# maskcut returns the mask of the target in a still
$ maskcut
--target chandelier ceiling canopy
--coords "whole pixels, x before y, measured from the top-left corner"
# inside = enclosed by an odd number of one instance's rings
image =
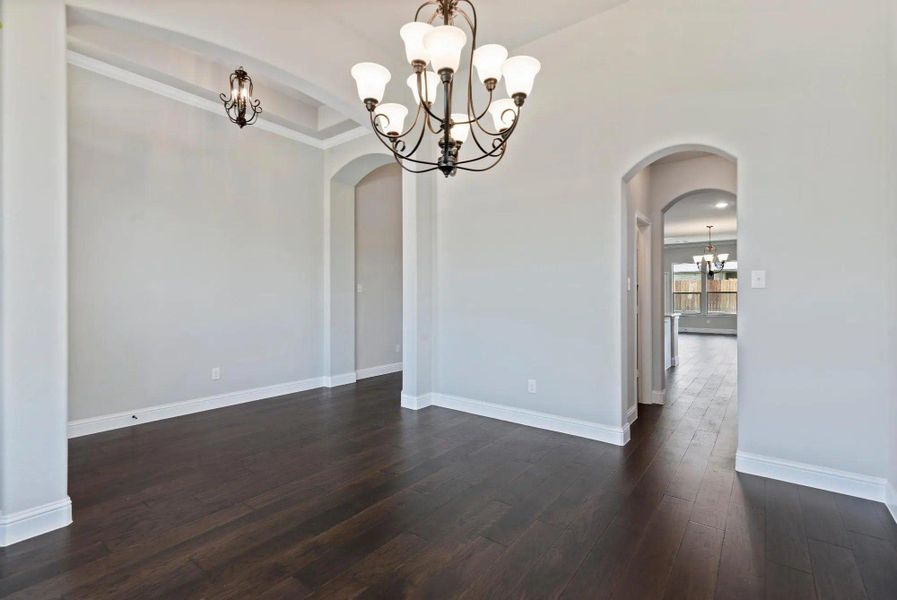
[[[697,255],[693,256],[694,263],[701,272],[706,272],[708,279],[713,279],[715,274],[723,270],[728,257],[728,253],[717,254],[716,248],[712,243],[712,228],[715,226],[706,226],[708,230],[708,243],[705,247],[704,255]]]
[[[497,44],[477,45],[477,22],[476,9],[470,0],[430,0],[419,7],[413,21],[402,26],[399,32],[412,73],[405,81],[411,92],[415,105],[413,123],[405,130],[405,122],[409,112],[403,104],[382,102],[387,84],[391,78],[389,70],[379,64],[367,62],[356,64],[350,71],[356,82],[359,97],[369,112],[373,131],[405,170],[417,173],[439,170],[447,177],[459,171],[486,171],[499,163],[506,152],[508,139],[516,129],[521,108],[532,90],[534,80],[541,67],[539,61],[529,56],[508,57],[507,49]],[[462,65],[468,70],[463,103],[455,110],[453,94],[456,73]],[[428,132],[436,136],[438,148],[436,161],[428,160],[417,152]],[[486,106],[480,109],[474,103],[474,69],[487,97]],[[460,61],[469,35],[459,25],[465,25],[470,33],[470,51],[466,61]],[[495,98],[497,86],[503,78],[508,98]]]

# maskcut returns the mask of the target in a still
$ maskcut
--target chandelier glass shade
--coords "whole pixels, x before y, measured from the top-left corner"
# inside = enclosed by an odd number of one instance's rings
[[[413,120],[406,130],[405,122],[410,112],[400,103],[382,103],[391,75],[388,69],[375,63],[365,62],[357,64],[351,69],[360,99],[368,110],[373,131],[404,169],[417,173],[439,170],[447,177],[460,171],[485,171],[497,165],[505,155],[509,138],[516,129],[521,108],[532,91],[534,79],[541,67],[539,61],[529,56],[508,57],[508,50],[497,44],[477,45],[477,15],[471,0],[429,0],[419,7],[413,21],[402,26],[399,32],[412,73],[406,80],[414,101]],[[456,75],[461,67],[467,68],[463,105],[456,105],[453,95]],[[434,135],[438,149],[434,160],[429,160],[420,150],[427,133]],[[474,73],[484,89],[486,105],[478,107],[474,99]],[[503,78],[508,98],[496,98],[496,89]],[[471,49],[465,59],[464,50],[469,40]]]
[[[253,85],[251,77],[241,66],[230,75],[230,93],[220,93],[219,98],[223,102],[226,113],[231,122],[238,125],[241,129],[246,126],[254,124],[261,112],[260,100],[253,98]]]
[[[696,266],[702,273],[706,273],[708,279],[713,279],[715,274],[723,270],[728,257],[728,253],[718,254],[716,248],[712,243],[712,231],[713,225],[707,226],[708,232],[708,243],[705,247],[703,255],[698,255],[692,256]]]

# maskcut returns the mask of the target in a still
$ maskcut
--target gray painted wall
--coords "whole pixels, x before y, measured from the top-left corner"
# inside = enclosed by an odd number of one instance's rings
[[[357,292],[355,309],[356,370],[401,362],[402,324],[402,187],[401,170],[398,165],[392,164],[378,168],[360,181],[355,190],[355,266],[356,284],[362,286],[362,290]]]
[[[252,127],[240,130],[224,118],[77,68],[69,67],[70,413],[71,420],[321,376],[322,372],[322,152]],[[211,368],[221,368],[221,380],[211,380]]]
[[[737,329],[737,315],[683,315],[680,319],[680,328],[697,329],[730,330],[734,333]],[[694,244],[680,244],[664,246],[664,281],[669,281],[666,275],[672,273],[672,263],[693,263],[693,255],[702,254],[705,244],[701,243]],[[735,241],[714,241],[719,253],[729,253],[729,261],[737,261],[737,245]],[[665,306],[673,306],[670,299],[671,289],[665,285],[664,290],[665,302],[670,302]]]
[[[739,341],[739,448],[742,452],[880,477],[886,472],[888,424],[885,412],[893,358],[887,355],[888,335],[881,325],[894,315],[877,265],[851,259],[843,250],[856,245],[872,256],[889,256],[890,222],[869,217],[884,214],[892,204],[887,185],[885,74],[885,4],[879,0],[823,1],[824,10],[808,10],[805,3],[728,2],[689,0],[674,11],[662,0],[637,0],[514,49],[540,58],[543,66],[506,159],[487,175],[460,176],[439,184],[437,381],[440,393],[614,426],[623,423],[621,315],[623,288],[621,177],[645,156],[680,143],[707,143],[738,156],[739,265],[743,272],[766,270],[767,289],[742,286]],[[797,277],[782,262],[782,256],[813,256]],[[843,316],[836,349],[829,343],[831,315]],[[538,394],[527,394],[528,378],[538,379]],[[796,298],[819,298],[794,311]],[[841,280],[836,290],[830,283],[833,270]],[[863,443],[858,445],[851,431],[863,431]]]

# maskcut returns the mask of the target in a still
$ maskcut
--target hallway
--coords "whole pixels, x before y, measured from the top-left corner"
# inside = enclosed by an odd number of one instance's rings
[[[0,550],[0,598],[315,598],[489,597],[512,598],[893,598],[897,592],[897,528],[880,504],[733,472],[736,441],[734,337],[682,335],[680,366],[671,380],[668,405],[641,407],[629,446],[619,447],[433,407],[417,412],[399,409],[400,375],[388,375],[329,390],[321,389],[71,440],[71,490],[75,511],[74,525]]]

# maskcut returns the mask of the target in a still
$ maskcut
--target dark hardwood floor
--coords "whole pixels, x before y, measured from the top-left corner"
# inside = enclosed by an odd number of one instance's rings
[[[400,376],[386,376],[331,390],[319,390],[71,440],[70,486],[76,519],[73,526],[0,550],[0,598],[349,598],[784,598],[897,598],[897,529],[883,505],[733,472],[736,445],[735,340],[726,336],[682,336],[682,362],[670,382],[666,407],[641,407],[630,444],[623,448],[436,408],[415,412],[399,408]]]

